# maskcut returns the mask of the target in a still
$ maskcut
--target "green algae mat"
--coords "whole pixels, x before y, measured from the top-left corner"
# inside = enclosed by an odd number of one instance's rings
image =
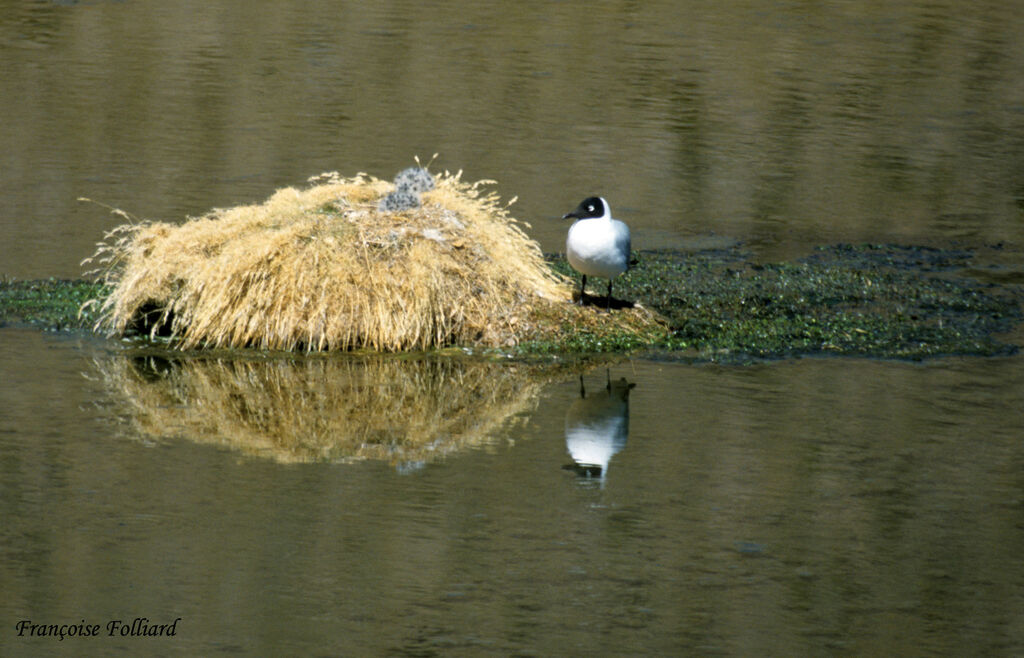
[[[95,315],[87,308],[80,313],[81,308],[89,301],[105,294],[105,287],[100,283],[80,279],[76,280],[49,278],[37,280],[22,280],[0,279],[0,326],[15,324],[25,324],[51,331],[90,329],[95,321]]]
[[[625,297],[640,299],[667,317],[671,331],[664,341],[650,348],[701,358],[780,358],[799,355],[831,354],[911,359],[942,355],[993,355],[1014,353],[1017,347],[999,338],[1020,323],[1024,289],[1020,285],[983,280],[997,277],[996,267],[977,278],[975,251],[880,245],[838,245],[816,249],[811,255],[796,262],[761,264],[751,262],[737,250],[683,255],[665,252],[640,253],[640,263],[620,288]]]
[[[802,355],[846,355],[914,360],[939,355],[1006,355],[1019,348],[1002,337],[1021,323],[1024,286],[1018,270],[982,262],[1000,247],[977,249],[944,249],[890,245],[836,245],[818,248],[806,258],[784,263],[756,263],[740,248],[692,252],[662,251],[635,252],[636,264],[615,282],[615,301],[619,304],[636,301],[664,317],[662,328],[639,335],[580,325],[562,327],[556,340],[523,342],[513,352],[519,356],[638,352],[653,357],[706,361],[733,361],[784,358]],[[100,284],[82,280],[0,281],[0,323],[33,325],[52,330],[90,329],[95,319],[88,311],[79,315],[82,304],[105,293]],[[574,274],[561,256],[548,258],[553,269],[570,276]],[[595,298],[592,313],[616,313],[604,310],[604,298]]]

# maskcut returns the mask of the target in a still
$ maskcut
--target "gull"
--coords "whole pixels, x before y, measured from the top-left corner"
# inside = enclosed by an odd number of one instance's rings
[[[628,269],[631,244],[629,227],[623,222],[612,218],[608,204],[603,198],[594,196],[583,200],[577,208],[563,217],[576,219],[568,231],[566,247],[568,261],[573,268],[582,274],[580,305],[584,300],[587,275],[608,278],[607,308],[611,307],[612,279]]]
[[[378,205],[379,212],[392,213],[413,209],[421,206],[420,194],[435,189],[435,182],[432,176],[426,169],[419,167],[410,167],[398,173],[394,180],[396,189],[381,199]]]

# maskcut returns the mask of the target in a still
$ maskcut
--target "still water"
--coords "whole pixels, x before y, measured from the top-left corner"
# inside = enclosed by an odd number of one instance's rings
[[[1024,647],[1024,357],[893,362],[809,358],[743,367],[624,361],[585,370],[451,358],[244,355],[176,356],[82,335],[58,335],[0,327],[0,654],[478,655],[688,654],[693,655],[1022,655]],[[603,194],[632,228],[636,248],[695,248],[718,239],[742,241],[761,259],[788,258],[839,240],[973,246],[1004,242],[1010,271],[1024,243],[1024,15],[1018,2],[849,2],[449,3],[0,1],[0,274],[20,277],[75,276],[104,230],[122,221],[84,196],[146,218],[174,221],[219,206],[255,201],[325,170],[390,177],[419,155],[472,180],[491,177],[546,251],[561,250],[566,226],[555,220],[589,193]],[[100,638],[17,637],[16,624],[26,618],[37,624],[101,624]],[[178,622],[174,638],[108,637],[106,623],[144,618],[154,625]]]
[[[1024,400],[1024,372],[1019,358],[898,363],[827,359],[732,367],[626,362],[584,373],[585,398],[576,374],[504,372],[505,408],[486,400],[485,375],[506,364],[438,360],[431,364],[337,357],[238,361],[188,358],[159,362],[99,340],[6,329],[0,343],[6,385],[0,415],[0,461],[3,465],[2,653],[36,655],[61,648],[75,653],[158,652],[206,655],[222,651],[249,655],[620,654],[1019,654],[1024,646],[1024,569],[1018,555],[1024,542],[1024,448],[1019,417]],[[41,623],[103,622],[139,616],[164,624],[181,617],[175,638],[73,638],[17,638],[11,628],[22,617]],[[418,442],[417,421],[383,409],[405,405],[425,416],[466,416]],[[360,417],[344,398],[363,395],[373,385],[381,403]],[[264,431],[282,417],[304,429],[301,436]],[[572,469],[573,457],[588,451],[605,469]],[[362,459],[371,444],[389,445],[394,454]],[[405,364],[417,374],[395,374]]]
[[[767,258],[789,257],[813,244],[843,241],[1021,241],[1024,200],[1024,16],[1018,0],[963,3],[907,0],[892,3],[732,1],[450,3],[226,2],[0,0],[0,213],[0,273],[21,277],[74,276],[104,230],[121,222],[100,206],[75,201],[80,196],[124,209],[137,217],[173,221],[217,207],[262,201],[278,187],[300,184],[320,171],[367,172],[387,179],[419,157],[440,153],[433,169],[464,170],[468,180],[496,179],[503,198],[519,197],[515,210],[547,252],[562,249],[565,227],[557,219],[590,193],[606,196],[617,216],[630,221],[636,248],[687,246],[711,233],[745,241]]]

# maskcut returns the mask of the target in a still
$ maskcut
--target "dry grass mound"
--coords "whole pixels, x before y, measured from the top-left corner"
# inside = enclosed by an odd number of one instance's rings
[[[571,286],[545,264],[538,245],[526,235],[494,194],[481,193],[481,182],[470,184],[447,172],[437,177],[435,189],[423,193],[421,207],[391,213],[378,210],[380,199],[394,188],[393,184],[361,174],[347,179],[332,173],[313,178],[308,189],[283,188],[262,204],[220,209],[178,225],[160,222],[129,223],[111,231],[95,256],[112,291],[100,304],[97,329],[121,335],[131,328],[170,336],[178,347],[247,347],[287,350],[343,350],[360,347],[383,351],[428,349],[448,345],[510,346],[536,331],[537,310],[561,306],[571,313]]]
[[[488,443],[505,425],[534,408],[544,385],[564,374],[559,368],[457,359],[400,359],[390,355],[338,356],[261,360],[198,358],[170,359],[155,355],[131,358],[119,354],[96,361],[97,370],[132,428],[131,435],[151,440],[182,439],[217,445],[248,455],[286,463],[380,460],[398,465],[434,461],[468,447]]]

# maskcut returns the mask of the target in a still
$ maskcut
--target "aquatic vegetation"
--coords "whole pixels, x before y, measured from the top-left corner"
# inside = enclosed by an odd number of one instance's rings
[[[159,222],[126,224],[111,231],[95,257],[103,266],[101,295],[83,310],[95,315],[95,328],[119,335],[141,333],[181,349],[242,348],[303,351],[369,349],[377,351],[425,350],[456,346],[501,350],[521,356],[645,352],[699,360],[740,360],[814,354],[840,354],[913,359],[942,354],[1002,355],[1017,348],[996,338],[1021,319],[1020,286],[978,283],[961,273],[974,259],[973,251],[882,245],[840,245],[822,248],[796,263],[756,263],[738,249],[696,252],[641,252],[637,264],[621,276],[614,310],[571,305],[574,273],[563,258],[545,258],[496,195],[480,192],[486,182],[462,183],[460,174],[433,176],[423,168],[401,171],[394,185],[362,174],[346,179],[332,173],[313,178],[308,189],[285,188],[262,204],[220,209],[178,225]],[[422,202],[412,208],[386,203],[388,194],[405,193]]]
[[[885,245],[839,245],[819,248],[808,257],[793,263],[759,264],[751,262],[738,250],[700,252],[688,255],[677,252],[643,252],[638,265],[621,278],[622,296],[641,299],[668,320],[669,332],[663,341],[653,341],[648,348],[701,359],[730,360],[816,354],[855,355],[910,359],[949,354],[995,355],[1013,352],[1017,348],[996,338],[1021,320],[1022,291],[1019,286],[1000,286],[954,275],[972,260],[970,251]],[[565,272],[565,265],[556,262],[555,268]]]
[[[89,327],[96,321],[96,313],[89,308],[79,312],[89,300],[106,294],[107,288],[100,282],[79,279],[73,280],[51,278],[39,280],[0,280],[0,324],[7,322],[21,322],[54,330],[77,329]]]
[[[950,250],[892,245],[838,245],[820,248],[797,262],[760,264],[738,249],[693,252],[634,252],[639,262],[620,278],[618,297],[640,302],[610,312],[592,305],[582,307],[569,303],[571,269],[564,258],[548,256],[549,278],[565,297],[507,306],[512,312],[497,319],[499,330],[478,328],[473,335],[451,333],[448,343],[515,355],[521,359],[635,353],[661,358],[730,362],[809,355],[844,355],[912,359],[943,355],[995,355],[1016,352],[1017,346],[999,338],[1021,323],[1024,294],[1018,274],[984,268],[974,250]],[[89,297],[105,298],[114,289],[100,282],[54,280],[0,282],[0,322],[24,322],[55,329],[86,327],[102,319],[95,304],[82,303]],[[152,307],[146,336],[170,322],[159,307]],[[145,328],[137,318],[127,328]],[[989,272],[983,281],[968,275]],[[163,340],[181,347],[172,334]],[[409,230],[424,230],[416,224]]]

